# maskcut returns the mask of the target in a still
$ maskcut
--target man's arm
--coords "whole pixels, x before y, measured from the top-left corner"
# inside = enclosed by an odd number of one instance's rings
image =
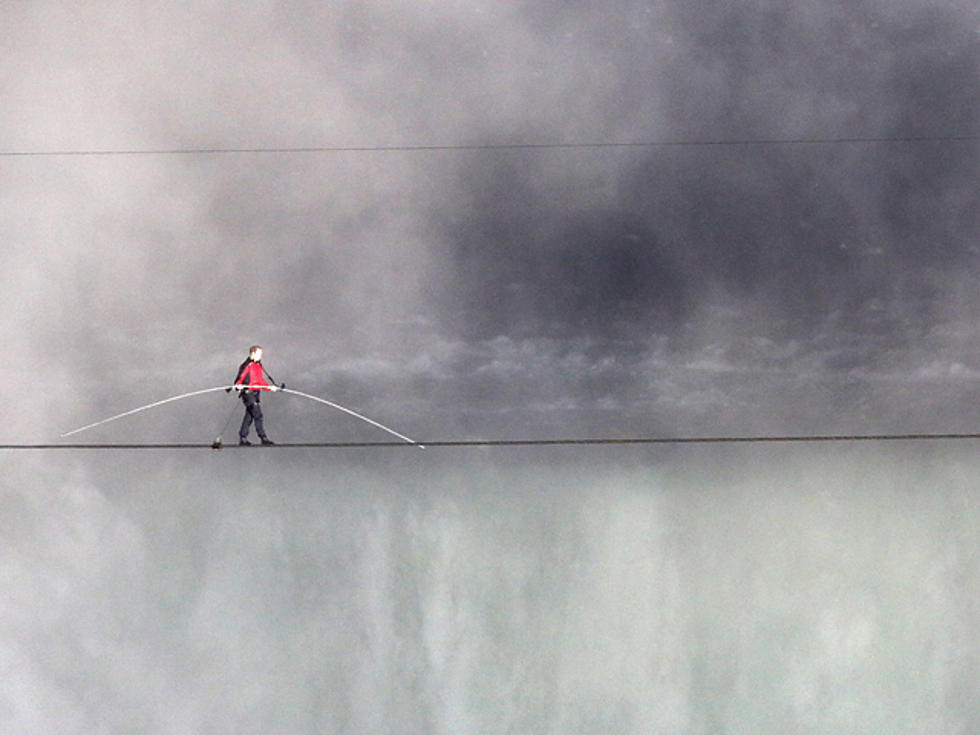
[[[232,386],[238,386],[247,368],[251,361],[252,360],[248,359],[240,365],[237,373]],[[232,387],[226,388],[226,392],[230,392],[232,389]]]
[[[263,365],[259,363],[262,369],[264,375],[267,379],[269,383],[269,390],[273,392],[277,391],[283,388],[285,388],[285,384],[277,385],[275,379],[268,372]]]

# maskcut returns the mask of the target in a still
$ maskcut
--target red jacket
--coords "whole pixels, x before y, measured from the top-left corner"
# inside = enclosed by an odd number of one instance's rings
[[[250,359],[240,366],[239,374],[235,382],[236,385],[248,385],[250,388],[258,390],[272,390],[265,379],[264,372],[261,363],[253,361]]]

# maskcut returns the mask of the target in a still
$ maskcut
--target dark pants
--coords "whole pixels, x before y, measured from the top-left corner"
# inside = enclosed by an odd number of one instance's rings
[[[263,416],[260,404],[259,395],[257,391],[243,391],[241,397],[246,409],[239,433],[241,439],[246,439],[248,435],[251,426],[254,420],[257,435],[264,440],[266,436],[263,425]]]

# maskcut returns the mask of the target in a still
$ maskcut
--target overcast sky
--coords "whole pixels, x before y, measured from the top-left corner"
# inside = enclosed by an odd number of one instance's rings
[[[965,2],[692,3],[662,2],[521,2],[88,4],[20,3],[3,11],[0,146],[4,154],[0,236],[8,255],[3,291],[9,379],[3,390],[17,417],[5,427],[10,439],[39,436],[153,399],[225,381],[252,342],[267,344],[267,367],[281,380],[411,422],[414,432],[434,438],[463,413],[471,432],[572,430],[634,432],[853,429],[962,429],[978,415],[964,404],[980,369],[976,348],[977,154],[977,135],[980,12]],[[681,142],[680,146],[371,151],[364,148]],[[351,147],[347,152],[26,155],[31,153]],[[929,399],[893,405],[906,388]],[[495,411],[507,424],[480,423]]]

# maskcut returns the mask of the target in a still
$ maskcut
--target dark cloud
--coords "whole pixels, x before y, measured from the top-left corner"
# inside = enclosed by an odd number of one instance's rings
[[[314,381],[344,373],[358,396],[377,391],[378,373],[355,375],[343,365],[379,364],[411,402],[420,383],[435,401],[440,386],[465,407],[481,370],[495,364],[500,335],[530,351],[517,391],[494,393],[503,402],[546,390],[540,359],[561,354],[553,339],[584,360],[567,362],[554,406],[582,405],[568,397],[668,401],[639,369],[654,355],[674,369],[721,355],[751,373],[757,339],[770,340],[789,355],[825,355],[828,374],[843,369],[831,353],[863,335],[876,334],[865,368],[908,349],[917,370],[925,339],[941,328],[955,348],[948,363],[968,365],[969,313],[980,312],[967,282],[976,258],[975,143],[964,141],[554,149],[11,159],[4,194],[5,239],[31,255],[6,297],[27,309],[22,326],[10,322],[20,373],[45,364],[36,382],[54,385],[73,372],[98,372],[111,383],[137,385],[148,373],[166,376],[171,356],[199,373],[236,358],[246,344],[263,341]],[[433,3],[424,8],[336,4],[254,5],[235,13],[220,5],[94,10],[90,23],[52,8],[18,11],[15,20],[35,44],[4,38],[20,75],[6,76],[7,136],[11,149],[437,145],[554,142],[701,141],[968,135],[976,130],[976,11],[969,5],[867,2],[855,3],[608,3]],[[589,389],[588,363],[620,361],[614,388]],[[454,352],[485,357],[459,364],[438,357],[447,343]]]
[[[808,331],[836,309],[857,315],[872,300],[901,315],[930,320],[937,301],[934,274],[972,264],[977,224],[971,200],[976,168],[974,143],[897,141],[889,143],[726,145],[633,149],[615,165],[557,167],[535,152],[502,163],[470,158],[460,176],[463,193],[445,228],[452,277],[446,280],[453,328],[480,333],[619,333],[635,328],[670,331],[697,314],[701,299],[720,290],[769,304],[775,321]],[[651,68],[660,51],[642,49],[640,39],[665,29],[622,22],[617,50],[630,49],[607,69],[615,88],[662,101],[661,118],[630,117],[629,141],[717,141],[974,135],[977,104],[975,37],[962,9],[907,9],[897,13],[868,2],[819,10],[751,4],[717,5],[714,11],[679,3],[669,13],[669,41],[681,48],[656,75],[643,80],[634,70]],[[605,171],[603,188],[617,192],[612,207],[601,193],[568,201],[562,193],[596,179],[596,170]]]
[[[451,215],[445,236],[452,244],[444,254],[451,277],[434,284],[448,300],[460,304],[458,311],[450,309],[448,319],[458,328],[483,336],[526,333],[559,336],[611,334],[648,314],[665,318],[680,311],[685,299],[685,286],[646,216],[627,210],[562,207],[562,196],[555,197],[554,182],[534,183],[533,163],[524,159],[511,162],[486,161],[486,169],[476,172],[472,200]]]

